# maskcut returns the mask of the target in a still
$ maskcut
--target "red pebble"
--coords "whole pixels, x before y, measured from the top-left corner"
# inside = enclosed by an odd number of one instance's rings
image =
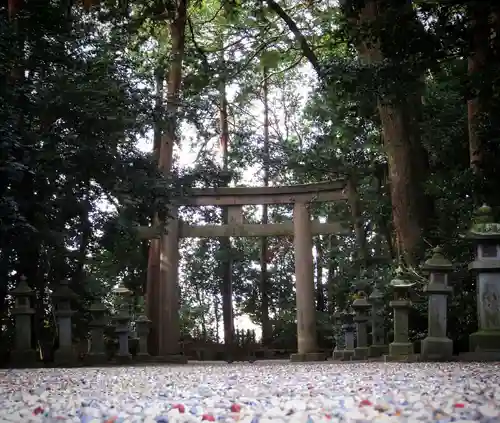
[[[371,401],[364,399],[366,400],[362,400],[360,403],[360,406],[370,406],[372,405]]]
[[[232,411],[230,412],[239,413],[241,410],[241,406],[238,404],[232,404],[230,410]]]
[[[202,417],[202,421],[209,421],[213,422],[215,421],[215,417],[212,415],[208,414],[204,414]]]
[[[33,410],[33,414],[36,415],[37,415],[43,412],[44,411],[42,407],[39,406],[37,407]]]
[[[179,411],[179,413],[183,413],[185,412],[185,408],[183,404],[176,404],[171,408],[176,409],[180,410]]]
[[[458,408],[463,408],[466,406],[462,403],[457,403],[453,405],[455,406],[453,407]]]

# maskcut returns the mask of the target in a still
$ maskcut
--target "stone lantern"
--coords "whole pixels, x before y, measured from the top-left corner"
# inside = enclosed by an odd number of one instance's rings
[[[14,348],[11,352],[11,360],[14,365],[19,366],[33,366],[37,361],[37,356],[36,352],[32,347],[32,317],[35,312],[31,305],[31,300],[36,293],[29,287],[25,276],[21,276],[20,281],[17,287],[9,292],[14,297],[15,303],[12,313],[15,319],[15,344]]]
[[[75,312],[71,307],[71,301],[77,297],[75,293],[69,288],[69,280],[63,280],[51,295],[55,306],[55,315],[57,319],[58,327],[59,348],[55,351],[54,358],[55,363],[59,365],[70,365],[76,363],[77,357],[72,342],[72,317]]]
[[[117,288],[113,289],[113,293],[116,295],[118,304],[118,309],[112,318],[115,323],[115,333],[118,335],[119,349],[116,355],[117,361],[126,362],[131,359],[131,355],[129,351],[129,342],[128,338],[129,334],[129,326],[131,318],[130,311],[130,297],[134,294],[122,284],[120,284]]]
[[[107,309],[101,301],[95,301],[91,306],[89,310],[91,314],[92,320],[89,325],[90,327],[90,350],[85,360],[91,363],[99,364],[106,361],[106,350],[104,338],[104,333],[107,322],[106,316],[107,312]]]
[[[394,293],[394,298],[389,304],[393,308],[394,332],[394,340],[389,346],[389,358],[406,358],[414,353],[413,344],[409,340],[409,312],[412,306],[410,299],[410,289],[416,283],[407,280],[399,269],[395,277],[390,283]]]
[[[353,301],[352,307],[355,312],[354,321],[356,324],[357,340],[357,344],[354,350],[354,358],[362,360],[367,359],[369,350],[368,345],[368,335],[367,324],[369,320],[369,316],[368,312],[371,307],[367,300],[367,296],[363,290],[360,290],[357,298]]]
[[[377,283],[369,297],[369,301],[371,305],[372,342],[372,344],[369,348],[369,357],[380,357],[383,355],[388,353],[388,345],[386,344],[384,326],[383,310],[384,302],[384,296]]]
[[[138,338],[138,347],[137,358],[142,359],[148,359],[150,356],[148,352],[148,337],[150,330],[151,326],[151,322],[143,312],[143,301],[142,296],[139,300],[138,311],[138,315],[135,321],[136,330]]]
[[[470,352],[477,352],[500,353],[500,223],[495,223],[492,210],[489,206],[483,205],[476,212],[472,227],[467,235],[475,243],[475,260],[469,264],[469,269],[476,274],[477,294],[478,331],[470,335],[469,340]]]
[[[343,354],[345,347],[345,339],[344,334],[342,330],[342,314],[337,307],[333,315],[334,322],[335,328],[335,347],[333,353],[333,360],[340,360],[343,358]]]
[[[452,289],[448,285],[448,281],[449,273],[453,271],[453,264],[445,258],[440,247],[436,247],[433,251],[433,256],[424,263],[422,269],[429,273],[429,284],[423,289],[428,296],[428,335],[421,343],[421,354],[424,359],[431,360],[451,360],[453,353],[453,345],[452,340],[447,337],[447,297],[452,294]]]
[[[354,314],[352,308],[350,308],[343,311],[341,315],[342,323],[342,329],[344,333],[345,341],[345,348],[343,352],[342,359],[346,361],[350,361],[354,355],[354,332],[355,328],[354,321]]]

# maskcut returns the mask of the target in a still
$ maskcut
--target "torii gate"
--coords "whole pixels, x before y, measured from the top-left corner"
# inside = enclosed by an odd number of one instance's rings
[[[338,201],[347,199],[344,189],[347,182],[339,179],[330,182],[273,187],[227,187],[204,189],[193,189],[188,196],[179,197],[174,199],[170,210],[172,218],[168,221],[165,234],[160,234],[157,228],[143,226],[138,229],[140,238],[145,239],[161,237],[164,248],[160,263],[160,286],[148,286],[146,302],[149,317],[152,322],[151,336],[156,338],[159,348],[159,356],[173,358],[180,355],[179,296],[178,274],[179,256],[179,239],[183,237],[241,237],[294,236],[298,352],[290,358],[295,361],[307,361],[324,360],[324,355],[318,353],[316,326],[312,246],[312,236],[320,234],[345,234],[346,230],[340,222],[321,223],[310,219],[309,203]],[[251,224],[243,222],[242,205],[265,205],[294,204],[293,220],[275,224]],[[196,206],[228,206],[229,222],[224,225],[187,225],[178,218],[178,207],[183,205]]]

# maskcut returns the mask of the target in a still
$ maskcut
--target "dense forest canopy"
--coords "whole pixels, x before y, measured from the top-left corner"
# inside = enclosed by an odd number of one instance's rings
[[[398,266],[418,281],[415,298],[420,298],[422,278],[418,267],[428,250],[438,244],[458,267],[450,316],[453,339],[459,340],[476,325],[474,282],[465,269],[471,258],[470,243],[461,236],[469,227],[474,208],[484,203],[498,208],[499,123],[494,119],[499,110],[499,51],[500,7],[490,1],[435,2],[392,0],[337,1],[255,0],[87,0],[82,1],[9,0],[0,4],[0,143],[0,314],[4,320],[3,336],[10,336],[9,292],[23,274],[36,292],[36,336],[50,340],[54,330],[49,293],[61,280],[68,279],[79,298],[80,320],[86,320],[85,310],[93,299],[104,298],[121,281],[140,299],[145,293],[159,242],[138,239],[136,226],[162,224],[170,218],[167,212],[171,197],[196,187],[297,184],[347,178],[348,202],[313,206],[313,219],[349,222],[353,231],[343,236],[316,236],[314,240],[316,305],[326,340],[333,310],[347,306],[360,280],[385,287]],[[236,314],[244,314],[261,327],[265,341],[285,342],[295,337],[292,239],[271,237],[266,239],[192,239],[181,242],[181,315],[183,333],[218,338],[223,314],[232,301]],[[290,206],[248,207],[244,208],[248,221],[270,223],[292,218]],[[220,223],[227,217],[219,208],[184,208],[179,213],[190,222]],[[418,301],[411,320],[413,338],[422,337],[426,327],[424,307]]]

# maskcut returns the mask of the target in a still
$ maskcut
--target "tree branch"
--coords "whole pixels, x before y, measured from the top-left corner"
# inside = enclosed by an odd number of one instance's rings
[[[317,57],[315,53],[314,53],[306,39],[294,21],[275,0],[266,0],[268,7],[278,15],[285,23],[289,29],[294,35],[296,39],[299,43],[304,55],[309,61],[315,70],[319,78],[323,80],[323,72],[321,66]]]

